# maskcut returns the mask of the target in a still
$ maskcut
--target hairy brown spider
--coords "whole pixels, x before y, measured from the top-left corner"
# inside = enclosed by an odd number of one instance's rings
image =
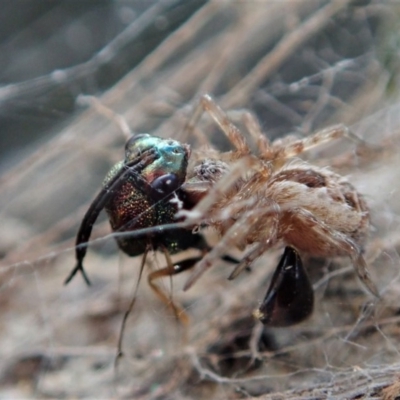
[[[205,110],[222,130],[233,145],[235,150],[200,160],[189,173],[183,189],[196,205],[191,211],[182,210],[178,214],[185,217],[188,224],[212,226],[222,238],[196,265],[184,288],[189,289],[206,270],[229,248],[236,247],[241,250],[251,247],[229,277],[232,279],[268,250],[280,244],[288,245],[264,302],[257,315],[262,320],[277,326],[288,325],[306,318],[312,310],[312,290],[297,252],[319,257],[347,256],[351,259],[356,273],[367,290],[378,297],[379,293],[369,274],[363,255],[363,249],[369,229],[369,210],[366,202],[346,178],[326,168],[317,167],[292,158],[320,144],[343,137],[362,142],[343,125],[337,125],[323,130],[303,139],[287,138],[270,143],[251,114],[244,113],[245,124],[258,149],[258,155],[253,154],[243,135],[211,97],[204,94],[188,127],[192,128]],[[298,294],[290,294],[291,299],[277,308],[269,307],[278,298],[293,290]],[[297,301],[304,303],[306,311],[301,319],[294,317]],[[293,268],[295,275],[300,277],[305,294],[296,285],[296,279],[287,272]],[[262,310],[269,308],[270,315],[266,317]]]

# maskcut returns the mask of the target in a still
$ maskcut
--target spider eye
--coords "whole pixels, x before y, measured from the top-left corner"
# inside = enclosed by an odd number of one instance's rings
[[[179,188],[180,184],[178,177],[174,174],[167,174],[159,177],[154,180],[151,185],[151,195],[154,200],[160,200],[173,192]]]

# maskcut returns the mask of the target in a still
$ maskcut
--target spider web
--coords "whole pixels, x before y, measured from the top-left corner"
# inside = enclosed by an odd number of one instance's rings
[[[400,371],[398,329],[399,268],[399,159],[398,50],[398,7],[395,3],[334,1],[272,2],[237,2],[165,1],[150,3],[124,1],[106,9],[96,5],[75,14],[61,2],[57,7],[30,11],[34,16],[23,28],[14,21],[16,35],[4,39],[1,46],[10,61],[3,69],[0,92],[3,148],[13,142],[16,147],[3,150],[0,181],[0,321],[0,396],[5,398],[54,397],[85,397],[108,398],[116,394],[137,398],[277,398],[395,398],[400,392],[396,379]],[[82,106],[82,95],[96,94],[103,104],[123,116],[133,132],[148,132],[189,142],[195,150],[207,142],[224,151],[230,145],[205,116],[191,138],[181,133],[199,93],[211,93],[234,120],[236,109],[252,109],[270,140],[287,134],[306,135],[333,123],[344,123],[363,139],[382,148],[366,155],[344,140],[306,154],[305,159],[347,175],[370,204],[373,229],[365,255],[383,298],[376,302],[362,291],[348,260],[307,260],[317,299],[315,312],[309,320],[290,329],[262,328],[250,316],[261,300],[280,254],[280,248],[258,259],[250,273],[244,273],[232,282],[225,280],[231,271],[225,265],[216,266],[185,294],[181,289],[187,276],[173,277],[173,299],[183,305],[190,317],[189,340],[185,346],[179,339],[179,328],[173,316],[144,283],[124,335],[124,356],[116,371],[113,366],[121,320],[137,279],[140,257],[132,259],[119,255],[104,215],[96,224],[85,265],[94,285],[88,289],[79,275],[67,288],[61,285],[74,264],[74,236],[109,167],[123,157],[124,138],[115,122],[92,107]],[[36,37],[45,24],[61,15],[69,18],[63,27],[54,26],[48,39],[18,46],[26,37]],[[54,51],[65,33],[74,51],[62,61]],[[34,61],[28,71],[22,69],[26,49],[30,49]],[[151,257],[154,267],[163,267],[164,259]],[[81,30],[91,20],[94,31]],[[100,28],[109,21],[107,36]],[[171,284],[167,279],[162,286],[169,292]],[[218,239],[207,233],[210,243]]]

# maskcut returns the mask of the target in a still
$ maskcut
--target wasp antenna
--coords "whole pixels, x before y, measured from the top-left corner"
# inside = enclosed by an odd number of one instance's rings
[[[90,286],[91,284],[91,283],[83,267],[83,265],[81,261],[80,260],[67,278],[64,283],[64,285],[66,285],[71,281],[78,271],[80,271],[87,285]]]

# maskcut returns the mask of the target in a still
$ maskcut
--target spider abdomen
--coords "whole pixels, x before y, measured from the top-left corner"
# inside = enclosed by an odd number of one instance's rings
[[[313,256],[331,257],[348,255],[348,248],[338,246],[338,241],[347,241],[361,250],[366,239],[369,227],[369,215],[368,208],[363,198],[345,178],[327,169],[302,164],[301,166],[290,166],[277,171],[270,176],[257,174],[215,203],[211,215],[220,210],[228,210],[225,214],[225,218],[210,218],[209,223],[223,236],[242,216],[246,216],[243,229],[238,229],[235,244],[242,251],[246,246],[265,241],[283,242]],[[243,203],[241,207],[236,206]]]
[[[279,215],[274,215],[279,220],[277,237],[286,243],[304,252],[317,256],[329,257],[346,255],[348,250],[337,245],[338,241],[351,241],[361,249],[363,245],[369,229],[369,214],[367,206],[362,197],[350,183],[343,177],[329,170],[305,165],[301,167],[287,168],[275,173],[268,182],[265,194],[278,208]]]

